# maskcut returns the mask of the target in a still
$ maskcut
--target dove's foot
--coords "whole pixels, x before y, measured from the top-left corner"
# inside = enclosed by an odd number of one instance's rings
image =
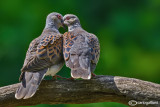
[[[65,78],[68,80],[75,80],[75,79],[71,77],[69,78]]]
[[[67,78],[57,75],[56,75],[52,77],[52,80],[57,80],[57,78],[63,79],[67,79]]]

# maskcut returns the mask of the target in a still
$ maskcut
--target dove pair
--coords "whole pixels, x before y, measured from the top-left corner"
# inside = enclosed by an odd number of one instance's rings
[[[87,32],[81,27],[80,22],[77,16],[70,14],[65,15],[64,18],[61,14],[54,12],[48,15],[46,19],[46,24],[44,29],[41,35],[32,41],[29,46],[24,63],[24,64],[21,70],[21,74],[19,80],[22,82],[16,92],[15,97],[17,99],[26,99],[32,97],[35,93],[37,89],[45,75],[49,75],[54,76],[63,66],[65,61],[67,68],[68,66],[71,70],[71,76],[74,78],[90,79],[92,73],[95,69],[99,59],[100,52],[100,48],[98,38],[93,34]],[[59,33],[59,28],[64,26],[64,24],[68,26],[68,32],[64,33],[63,35]]]

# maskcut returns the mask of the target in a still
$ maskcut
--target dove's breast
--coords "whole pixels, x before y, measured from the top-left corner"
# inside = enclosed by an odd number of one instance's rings
[[[54,65],[49,68],[48,69],[48,70],[45,75],[49,75],[54,76],[59,70],[60,72],[60,70],[63,66],[64,65],[64,61],[62,61],[62,62]]]

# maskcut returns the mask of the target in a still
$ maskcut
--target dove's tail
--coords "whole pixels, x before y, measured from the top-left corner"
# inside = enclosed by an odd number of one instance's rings
[[[80,69],[72,70],[71,71],[71,76],[74,78],[78,78],[87,79],[91,79],[91,72],[89,72],[86,70],[79,68]]]
[[[80,56],[76,54],[71,54],[70,56],[70,60],[68,62],[69,66],[70,64],[71,72],[71,76],[74,78],[90,79],[91,79],[91,65],[90,67],[91,63],[90,65],[91,61],[90,54],[81,54]]]
[[[19,87],[16,92],[15,97],[17,99],[23,99],[21,98],[26,99],[32,97],[34,95],[44,76],[47,71],[47,69],[42,70],[37,72],[22,72],[20,79],[21,79],[21,83]]]

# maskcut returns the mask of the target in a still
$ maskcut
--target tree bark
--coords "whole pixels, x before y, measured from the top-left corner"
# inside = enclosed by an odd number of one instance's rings
[[[3,87],[0,88],[0,107],[8,107],[21,106],[25,106],[41,104],[84,104],[89,103],[108,102],[116,102],[128,105],[128,103],[130,100],[147,102],[151,101],[156,102],[158,102],[158,104],[148,104],[149,106],[154,107],[160,107],[160,85],[155,83],[144,81],[138,79],[130,78],[115,76],[106,76],[100,75],[102,76],[97,76],[90,80],[43,80],[39,88],[36,93],[32,98],[19,100],[15,99],[15,92],[18,87],[20,83],[15,84]],[[137,104],[137,106],[146,106],[146,104]]]

